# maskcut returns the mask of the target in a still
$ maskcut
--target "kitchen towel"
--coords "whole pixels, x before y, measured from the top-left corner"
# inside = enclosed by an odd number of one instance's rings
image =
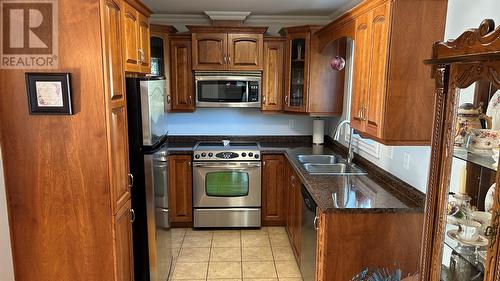
[[[323,144],[324,142],[324,120],[318,119],[320,118],[315,118],[313,121],[313,143],[316,144]]]

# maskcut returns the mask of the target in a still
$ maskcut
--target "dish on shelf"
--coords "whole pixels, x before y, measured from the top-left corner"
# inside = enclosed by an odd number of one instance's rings
[[[478,247],[487,246],[488,244],[488,240],[486,237],[482,235],[478,235],[476,239],[474,240],[465,240],[461,239],[458,235],[458,230],[454,229],[456,230],[449,230],[447,233],[448,237],[449,237],[454,240],[463,245],[468,246],[473,246]]]
[[[481,227],[478,229],[480,234],[485,234],[486,230],[487,227],[491,225],[491,222],[492,214],[488,212],[478,211],[474,211],[470,213],[470,219],[473,221],[475,221],[481,224]]]
[[[475,153],[489,153],[491,156],[491,150],[494,148],[499,146],[500,142],[500,131],[489,129],[482,129],[473,128],[471,131],[471,141],[470,146],[471,150]]]
[[[491,213],[492,211],[493,204],[494,200],[494,194],[496,187],[496,183],[495,183],[491,185],[487,192],[485,199],[485,211]]]
[[[491,128],[495,130],[500,130],[500,91],[497,91],[492,97],[489,102],[487,107],[486,114],[487,116],[491,118],[492,124]]]

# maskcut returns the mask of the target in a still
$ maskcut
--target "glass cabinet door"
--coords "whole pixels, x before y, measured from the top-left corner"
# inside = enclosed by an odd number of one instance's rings
[[[500,91],[486,81],[479,81],[463,89],[456,89],[455,108],[455,126],[451,130],[452,136],[446,136],[454,142],[448,185],[446,219],[443,237],[441,264],[441,280],[465,281],[476,280],[484,280],[485,268],[488,257],[488,248],[494,244],[495,236],[491,227],[496,176],[500,135]]]
[[[308,61],[306,48],[308,47],[306,36],[295,35],[294,37],[289,39],[289,53],[288,57],[289,61],[289,67],[288,71],[290,72],[288,75],[289,79],[287,87],[288,91],[286,94],[285,101],[286,110],[291,111],[304,112],[306,111],[307,93],[307,71]]]

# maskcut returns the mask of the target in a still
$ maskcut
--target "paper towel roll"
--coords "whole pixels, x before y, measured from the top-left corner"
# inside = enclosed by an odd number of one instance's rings
[[[324,120],[318,119],[314,119],[313,122],[313,143],[316,144],[323,144],[324,142]]]

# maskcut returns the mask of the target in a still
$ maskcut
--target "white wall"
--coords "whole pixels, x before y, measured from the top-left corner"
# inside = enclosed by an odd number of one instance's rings
[[[0,149],[0,280],[7,281],[14,280],[13,266],[11,249],[10,238],[7,209],[5,189],[2,154]]]
[[[368,140],[360,142],[360,147],[364,147],[365,151],[357,149],[359,153],[370,161],[398,177],[423,192],[427,191],[427,182],[431,147],[385,146],[372,141]],[[483,19],[490,18],[495,20],[496,24],[500,26],[500,1],[496,0],[482,0],[478,1],[464,0],[449,0],[445,32],[445,39],[451,39],[456,38],[465,30],[471,28],[477,28]],[[332,117],[329,121],[329,130],[332,135],[338,120]],[[403,167],[405,154],[409,157],[410,163],[408,170]],[[349,107],[347,100],[344,106],[344,114],[343,119],[347,117]],[[346,100],[350,99],[350,95],[346,95]],[[345,136],[341,139],[345,143]]]
[[[204,108],[200,108],[193,113],[170,113],[168,116],[168,125],[169,135],[311,135],[312,131],[312,117],[279,114],[269,115],[262,114],[259,109]]]

